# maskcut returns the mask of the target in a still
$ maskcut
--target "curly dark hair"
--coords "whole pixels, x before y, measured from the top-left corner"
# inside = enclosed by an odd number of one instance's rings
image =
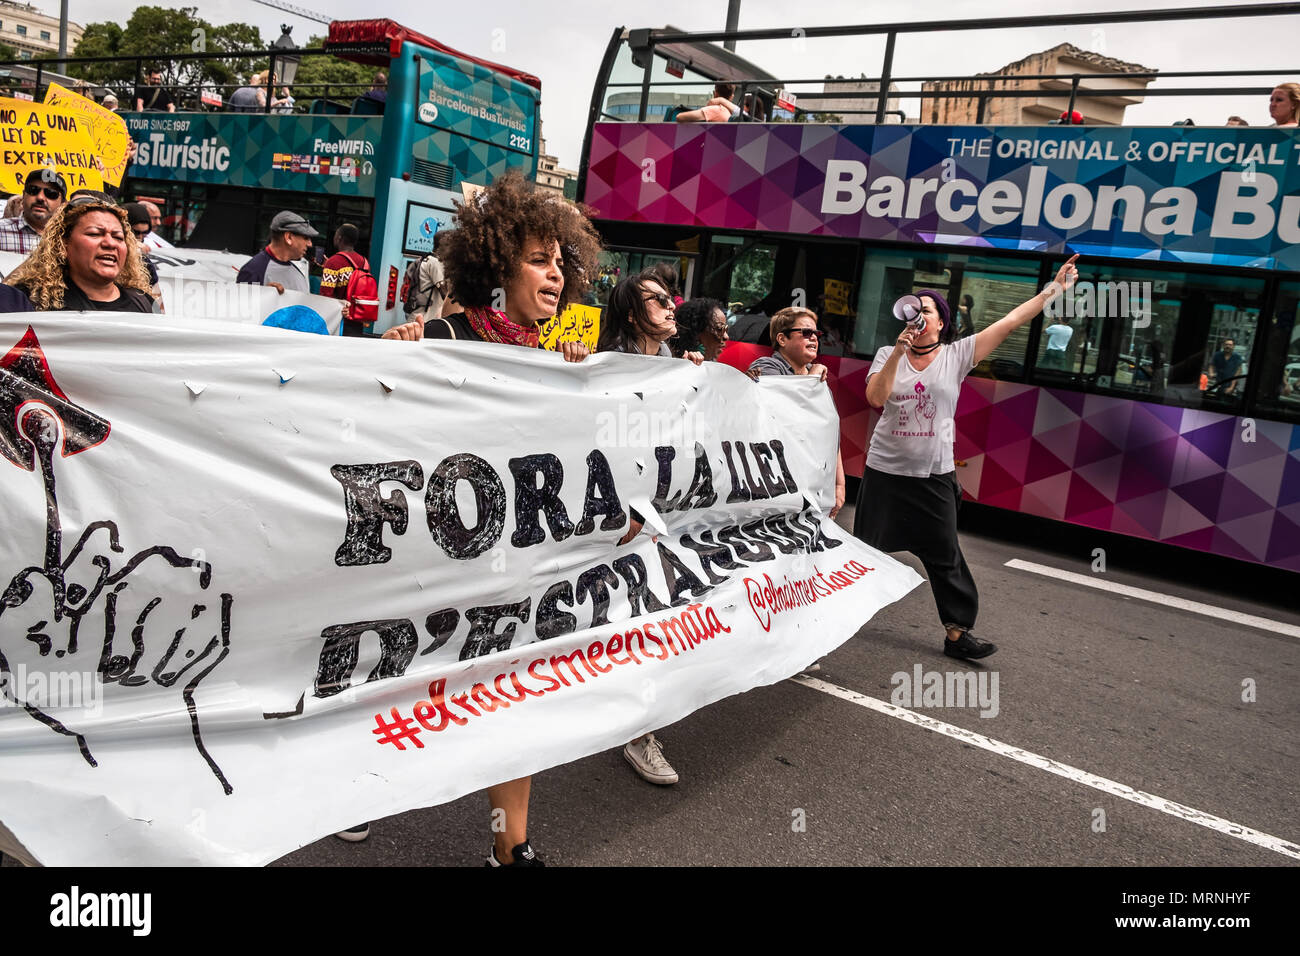
[[[686,351],[700,352],[704,350],[699,339],[701,334],[709,329],[715,310],[726,311],[721,302],[710,298],[695,298],[682,303],[675,311],[675,317],[678,329],[677,335],[668,341],[674,356],[679,357]]]
[[[457,302],[465,306],[482,308],[492,305],[497,289],[504,289],[519,272],[526,243],[531,238],[547,243],[558,241],[562,252],[564,285],[556,313],[561,312],[571,303],[580,302],[597,272],[601,242],[584,208],[536,189],[516,171],[510,171],[474,198],[457,206],[457,227],[443,238],[439,253]]]

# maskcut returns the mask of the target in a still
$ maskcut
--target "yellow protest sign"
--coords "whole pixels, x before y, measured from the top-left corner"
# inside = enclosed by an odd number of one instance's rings
[[[49,106],[0,96],[0,189],[15,193],[22,192],[25,177],[32,169],[53,168],[64,175],[70,192],[80,188],[102,190],[103,186],[89,124],[84,117]]]
[[[103,165],[103,181],[119,187],[128,164],[129,133],[124,120],[116,113],[83,96],[52,82],[48,87],[44,100],[45,105],[59,108],[69,113],[82,116],[89,124],[96,153]]]
[[[598,340],[601,310],[596,307],[576,304],[572,304],[562,314],[543,323],[540,328],[540,347],[550,350],[555,350],[562,341],[582,341],[590,351],[595,352]]]
[[[825,311],[830,314],[843,315],[849,314],[849,299],[852,288],[851,283],[833,279],[824,279]]]

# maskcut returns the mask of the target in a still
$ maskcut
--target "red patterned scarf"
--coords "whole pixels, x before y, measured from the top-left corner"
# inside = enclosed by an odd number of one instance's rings
[[[471,327],[479,337],[485,341],[535,348],[539,347],[540,332],[538,326],[522,326],[514,322],[504,313],[488,307],[480,308],[467,307],[464,311]]]

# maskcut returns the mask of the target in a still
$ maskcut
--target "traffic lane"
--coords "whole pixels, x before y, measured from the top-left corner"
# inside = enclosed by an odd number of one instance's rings
[[[535,776],[529,836],[548,862],[555,865],[1088,865],[1280,865],[1287,861],[1276,854],[784,681],[721,701],[660,732],[668,755],[683,778],[675,787],[654,787],[634,775],[617,748]],[[482,865],[488,842],[486,803],[480,794],[444,806],[402,814],[373,824],[371,840],[353,846],[330,837],[283,859],[284,865]],[[1106,812],[1104,832],[1096,830],[1098,807]]]
[[[928,584],[879,613],[858,637],[831,655],[820,677],[888,701],[893,673],[923,670],[997,672],[1001,706],[997,717],[981,719],[975,709],[946,708],[932,716],[1108,778],[1290,840],[1297,836],[1293,816],[1298,729],[1293,676],[1300,661],[1300,641],[1007,569],[1002,562],[1021,553],[1002,542],[966,535],[962,542],[983,597],[979,634],[1000,644],[997,655],[969,665],[942,656],[939,627]],[[1242,679],[1251,675],[1268,696],[1251,703],[1242,702]]]

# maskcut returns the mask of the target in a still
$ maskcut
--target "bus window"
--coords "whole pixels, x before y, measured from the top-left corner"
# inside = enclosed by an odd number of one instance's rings
[[[980,257],[972,257],[957,277],[959,290],[951,299],[958,321],[960,334],[970,334],[981,330],[1004,317],[1017,306],[1032,297],[1038,289],[1039,266],[1036,262],[1011,260],[994,263]],[[1029,343],[1030,325],[1024,325],[1017,329],[971,372],[975,375],[999,378],[1023,378],[1025,358]]]
[[[616,284],[626,276],[632,274],[629,270],[629,254],[621,251],[604,250],[600,255],[598,275],[587,293],[586,304],[603,308],[608,302],[609,295]]]
[[[772,293],[775,274],[777,244],[734,236],[719,235],[712,238],[704,271],[703,295],[717,299],[728,305],[731,312],[736,315],[748,313]]]
[[[1080,369],[1081,375],[1096,372],[1097,386],[1168,404],[1211,407],[1227,411],[1241,407],[1264,289],[1264,281],[1180,272],[1163,272],[1081,263],[1079,284],[1057,309],[1077,325],[1087,323],[1097,332],[1100,356],[1094,370]],[[1040,367],[1046,354],[1049,324],[1045,322],[1039,347]]]
[[[1300,283],[1280,283],[1272,318],[1261,330],[1266,339],[1261,353],[1259,405],[1272,416],[1286,421],[1300,422],[1300,320]]]
[[[661,55],[655,54],[651,76],[652,84],[672,84],[652,86],[649,93],[646,121],[662,121],[678,106],[694,109],[705,105],[712,94],[714,81],[680,64],[680,72],[668,73],[669,61]],[[630,46],[622,43],[610,76],[611,88],[607,91],[600,118],[603,121],[638,122],[642,85],[644,70],[632,62]],[[633,86],[615,86],[622,83],[636,84]]]

